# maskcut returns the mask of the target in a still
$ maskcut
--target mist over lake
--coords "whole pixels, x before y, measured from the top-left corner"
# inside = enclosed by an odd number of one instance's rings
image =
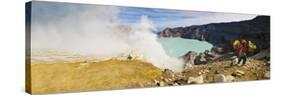
[[[213,45],[205,41],[201,41],[192,39],[185,39],[178,37],[174,37],[172,38],[159,38],[158,40],[161,44],[166,52],[169,56],[177,58],[184,55],[185,54],[189,51],[194,51],[198,53],[200,52],[204,52],[206,50],[210,50],[213,46]]]

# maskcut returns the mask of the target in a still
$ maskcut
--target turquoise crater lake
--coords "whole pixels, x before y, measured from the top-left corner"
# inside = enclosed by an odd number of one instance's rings
[[[204,52],[206,50],[210,50],[213,46],[213,45],[205,41],[201,41],[192,39],[185,39],[178,37],[171,37],[167,38],[159,38],[158,40],[161,44],[168,55],[172,57],[176,57],[176,58],[180,57],[184,55],[189,51],[194,51],[198,53],[200,52]]]

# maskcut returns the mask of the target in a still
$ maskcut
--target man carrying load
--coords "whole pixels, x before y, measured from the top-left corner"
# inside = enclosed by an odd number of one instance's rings
[[[238,58],[238,64],[237,62],[238,66],[242,60],[242,65],[245,65],[247,60],[247,52],[252,52],[256,49],[256,45],[251,42],[252,41],[247,41],[244,39],[238,39],[240,40],[235,40],[233,43],[233,47]]]

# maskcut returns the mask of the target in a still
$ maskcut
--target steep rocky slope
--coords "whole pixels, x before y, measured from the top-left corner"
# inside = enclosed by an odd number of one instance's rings
[[[196,84],[211,83],[233,82],[243,81],[258,80],[263,80],[270,79],[270,63],[267,62],[262,60],[257,60],[250,58],[246,65],[240,66],[242,65],[234,65],[231,60],[224,60],[211,62],[207,64],[197,65],[190,69],[186,69],[185,71],[177,73],[167,69],[163,71],[163,76],[158,79],[155,80],[155,85],[161,86],[180,85]]]
[[[268,16],[257,16],[257,17],[251,20],[242,21],[238,22],[220,23],[214,23],[203,25],[197,25],[186,27],[167,28],[157,34],[161,37],[179,37],[191,39],[205,40],[217,46],[221,46],[224,47],[225,51],[230,51],[231,49],[231,43],[233,40],[238,38],[242,36],[247,39],[252,41],[253,42],[257,45],[257,52],[264,49],[270,48],[270,17]]]

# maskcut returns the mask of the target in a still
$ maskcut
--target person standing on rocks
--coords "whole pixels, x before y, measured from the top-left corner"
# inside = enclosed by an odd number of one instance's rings
[[[238,64],[237,62],[238,66],[242,60],[243,61],[242,64],[243,65],[245,65],[247,60],[247,53],[248,45],[246,40],[244,39],[240,39],[238,40],[237,40],[234,42],[234,46],[235,52],[237,54],[238,60]]]

